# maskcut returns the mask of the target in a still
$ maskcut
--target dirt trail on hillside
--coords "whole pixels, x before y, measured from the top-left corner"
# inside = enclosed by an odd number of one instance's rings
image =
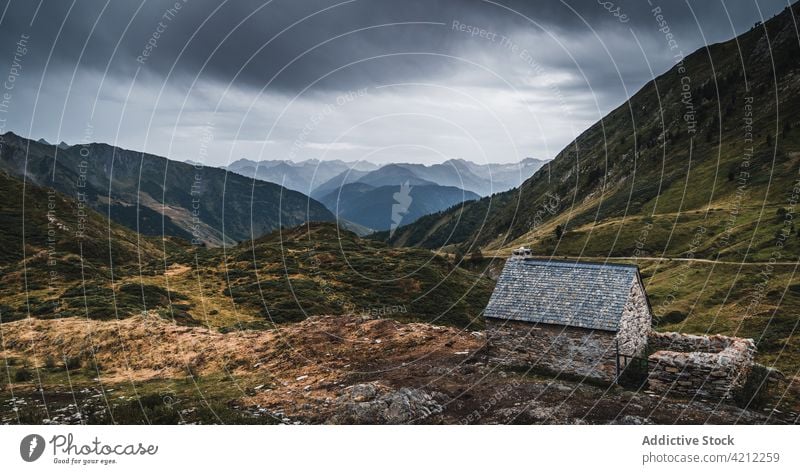
[[[762,266],[766,265],[781,266],[800,266],[800,261],[770,262],[737,262],[716,260],[697,258],[671,257],[602,257],[550,255],[537,255],[531,257],[538,259],[551,259],[555,261],[563,259],[574,261],[582,260],[588,262],[613,261],[649,261],[670,262],[674,261],[723,265],[746,266]],[[505,253],[488,253],[484,256],[496,258],[507,258],[510,256]]]

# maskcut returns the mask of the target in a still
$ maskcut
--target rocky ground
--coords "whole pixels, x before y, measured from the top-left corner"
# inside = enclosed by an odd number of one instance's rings
[[[181,405],[173,418],[154,418],[163,422],[231,422],[215,412],[208,399],[222,400],[221,408],[236,414],[235,423],[439,423],[448,424],[477,423],[527,424],[534,423],[580,424],[709,423],[797,423],[797,407],[787,402],[774,409],[743,410],[729,404],[668,398],[651,392],[608,387],[496,366],[485,354],[483,333],[419,323],[406,324],[387,319],[367,320],[354,316],[316,317],[278,329],[221,333],[200,328],[181,327],[155,317],[142,316],[121,321],[104,322],[69,319],[49,321],[25,320],[0,325],[3,351],[0,360],[17,361],[15,366],[7,365],[0,391],[0,418],[5,424],[21,421],[18,413],[35,409],[42,413],[34,422],[57,423],[110,422],[102,415],[124,403],[132,404],[134,420],[141,406],[143,423],[166,410],[161,406],[176,395],[162,395],[169,387],[188,387],[179,396],[198,403]],[[10,375],[22,365],[30,367],[31,379],[19,381]],[[192,413],[211,408],[211,417],[198,420]],[[155,409],[147,409],[152,393],[160,393]],[[784,401],[798,398],[793,382]],[[60,361],[69,369],[58,372]]]

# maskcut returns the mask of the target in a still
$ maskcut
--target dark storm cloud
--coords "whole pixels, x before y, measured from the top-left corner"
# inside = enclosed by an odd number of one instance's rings
[[[51,69],[83,67],[99,72],[128,75],[141,65],[147,72],[163,78],[169,73],[182,78],[201,75],[225,83],[236,77],[239,84],[260,88],[285,67],[270,85],[275,90],[295,90],[346,64],[376,56],[420,52],[450,54],[462,52],[464,37],[452,34],[452,21],[483,27],[503,35],[513,35],[516,31],[541,29],[563,38],[585,37],[602,39],[607,34],[628,33],[628,28],[645,37],[653,37],[655,26],[647,1],[614,1],[630,20],[623,24],[596,1],[514,1],[510,2],[403,0],[357,0],[353,1],[317,0],[234,1],[224,2],[188,0],[175,12],[174,1],[117,2],[45,0],[40,7],[35,1],[11,1],[0,29],[0,45],[12,44],[23,31],[31,35],[39,68],[43,66],[52,47]],[[704,1],[689,4],[664,1],[662,7],[674,31],[685,40],[687,53],[703,44],[701,31],[711,43],[729,38],[759,17],[759,8],[755,3],[737,2],[726,11],[722,2]],[[447,74],[454,64],[437,56],[393,56],[348,67],[320,83],[316,87],[348,89],[359,83],[378,83]],[[608,72],[609,53],[593,47],[580,66],[606,83],[619,78],[599,77]],[[555,50],[550,64],[555,68],[575,67],[570,57]],[[160,26],[162,31],[144,65],[136,61]],[[771,16],[786,3],[776,0],[760,3],[761,14]],[[622,65],[631,54],[642,56],[635,50],[610,52],[614,61]],[[164,16],[172,8],[175,16],[165,20]],[[735,28],[727,20],[730,14]]]
[[[184,1],[148,0],[113,1],[15,0],[0,5],[0,71],[11,69],[19,39],[26,34],[28,50],[21,65],[23,76],[13,94],[13,112],[3,129],[52,140],[85,141],[86,122],[93,124],[91,139],[181,158],[187,149],[196,149],[197,134],[214,113],[216,163],[263,153],[269,158],[283,157],[309,117],[346,91],[370,87],[368,98],[337,110],[337,117],[316,128],[314,140],[297,158],[315,157],[329,140],[341,140],[334,158],[359,159],[359,153],[410,141],[440,151],[443,155],[477,159],[467,138],[447,142],[451,129],[371,119],[390,112],[435,114],[440,121],[478,136],[490,159],[507,162],[524,156],[551,157],[579,133],[675,62],[651,10],[660,7],[681,50],[687,54],[706,44],[727,40],[784,9],[786,0],[744,2],[654,0],[604,1],[356,0],[276,0]],[[450,92],[428,87],[375,87],[406,82],[431,84],[454,88]],[[487,116],[500,120],[495,132],[486,132]],[[291,98],[313,84],[296,102]],[[516,143],[506,144],[509,133]]]

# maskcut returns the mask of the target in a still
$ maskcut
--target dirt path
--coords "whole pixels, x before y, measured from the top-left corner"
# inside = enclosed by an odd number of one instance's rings
[[[591,259],[591,261],[662,261],[671,262],[673,261],[723,265],[746,266],[758,266],[770,264],[776,266],[796,266],[800,265],[800,260],[792,262],[776,262],[772,263],[764,261],[762,262],[737,262],[696,258],[670,257],[598,257],[576,256],[570,256],[534,255],[533,258],[540,259],[552,259],[557,261],[561,259],[576,260],[584,260]],[[485,256],[495,258],[508,258],[507,254],[489,253]]]
[[[165,270],[164,275],[167,276],[175,276],[180,275],[189,271],[192,268],[186,265],[177,264],[173,264]]]

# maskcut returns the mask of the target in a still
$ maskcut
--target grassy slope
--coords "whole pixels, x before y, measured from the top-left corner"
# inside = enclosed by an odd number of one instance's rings
[[[19,180],[0,171],[0,245],[3,249],[0,265],[0,316],[4,322],[30,315],[43,318],[82,315],[107,318],[114,317],[115,309],[114,295],[110,290],[112,281],[138,274],[140,258],[150,266],[157,266],[165,251],[174,253],[186,246],[176,240],[141,237],[124,227],[110,222],[101,215],[54,191],[31,184],[25,185]],[[135,295],[117,300],[117,309],[127,312],[137,307]],[[82,227],[82,237],[76,237]],[[81,223],[81,212],[85,215]]]
[[[85,239],[76,239],[78,204],[73,200],[28,183],[23,208],[23,182],[1,173],[2,197],[0,238],[5,249],[1,264],[0,315],[5,322],[30,315],[39,318],[82,316],[94,319],[124,318],[147,310],[182,324],[203,325],[215,328],[264,327],[277,323],[298,321],[312,315],[373,312],[400,319],[432,321],[463,326],[480,325],[478,317],[491,292],[492,282],[478,273],[457,268],[444,258],[422,249],[394,249],[385,244],[362,239],[329,223],[317,223],[271,233],[261,238],[223,249],[192,246],[179,240],[139,236],[124,227],[111,223],[98,213],[87,209]],[[53,223],[48,224],[48,205],[53,207]],[[48,242],[48,232],[52,232],[53,242]]]
[[[196,316],[210,325],[228,327],[236,323],[263,325],[270,322],[279,323],[301,320],[311,315],[382,312],[390,318],[427,321],[464,326],[480,325],[479,315],[492,290],[492,282],[478,274],[455,267],[445,258],[423,249],[396,249],[383,244],[361,239],[354,234],[327,223],[316,223],[274,233],[227,250],[224,256],[221,250],[197,249],[184,264],[185,272],[165,278],[176,291],[189,296]],[[156,284],[160,276],[156,276],[151,283]]]

